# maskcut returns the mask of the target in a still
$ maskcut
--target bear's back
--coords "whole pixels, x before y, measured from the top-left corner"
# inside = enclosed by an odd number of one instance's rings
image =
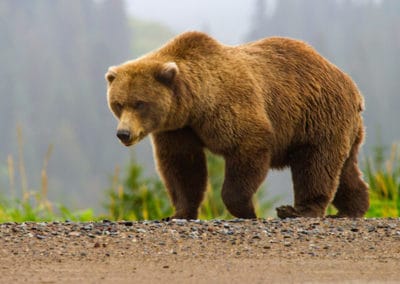
[[[174,38],[163,46],[153,54],[163,57],[167,57],[179,60],[195,60],[199,58],[203,58],[218,53],[222,52],[222,45],[216,40],[204,33],[199,32],[195,31],[190,31],[182,34]]]

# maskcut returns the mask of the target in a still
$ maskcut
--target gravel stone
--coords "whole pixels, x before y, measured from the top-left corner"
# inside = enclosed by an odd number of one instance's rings
[[[262,258],[266,255],[283,259],[303,258],[336,259],[358,259],[361,255],[368,259],[388,259],[388,254],[396,261],[400,261],[400,218],[386,219],[374,218],[370,219],[300,218],[283,220],[270,218],[249,220],[242,219],[222,220],[188,220],[175,219],[168,221],[128,221],[112,222],[108,220],[97,222],[43,222],[39,223],[31,222],[17,223],[11,222],[0,224],[0,253],[2,257],[28,255],[38,258],[45,257],[55,262],[68,257],[72,259],[102,259],[106,257],[133,257],[146,259],[152,256],[159,257],[166,255],[187,259],[208,257],[212,258],[219,257],[226,259],[243,257],[253,259]]]

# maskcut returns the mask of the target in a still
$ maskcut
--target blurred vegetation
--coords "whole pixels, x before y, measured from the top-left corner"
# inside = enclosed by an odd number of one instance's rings
[[[12,155],[8,155],[7,168],[9,183],[9,195],[0,194],[0,222],[8,222],[12,221],[16,222],[33,221],[51,221],[58,220],[62,221],[66,220],[77,221],[89,221],[99,219],[94,214],[92,209],[88,209],[76,211],[72,211],[63,204],[50,202],[48,198],[48,172],[47,174],[48,163],[53,149],[52,145],[49,146],[45,155],[40,172],[40,189],[33,189],[29,187],[28,179],[26,173],[22,132],[18,127],[18,158],[16,163]],[[18,176],[20,180],[19,183],[15,180]],[[17,189],[17,184],[21,186]]]
[[[116,150],[109,146],[115,141],[113,133],[115,121],[107,108],[104,75],[108,67],[131,58],[131,35],[123,0],[92,1],[88,0],[42,0],[38,1],[24,0],[1,0],[0,5],[0,63],[0,94],[1,98],[0,111],[1,115],[0,128],[3,137],[0,142],[0,158],[5,159],[8,154],[17,152],[17,143],[14,133],[17,125],[21,125],[26,139],[25,156],[26,176],[31,183],[39,183],[40,179],[34,172],[40,162],[48,144],[54,145],[50,171],[49,186],[53,189],[48,194],[54,198],[62,198],[64,202],[84,205],[95,199],[96,193],[106,182],[106,173],[115,168],[109,162],[117,157]],[[0,176],[0,187],[7,184],[6,176]]]
[[[132,159],[121,182],[120,172],[117,168],[112,178],[112,186],[107,191],[107,198],[108,202],[105,205],[109,213],[109,218],[116,220],[131,220],[160,219],[171,216],[173,213],[172,206],[166,190],[160,180],[155,178],[142,178],[142,168]],[[220,196],[224,175],[224,159],[208,153],[207,156],[209,180],[204,200],[199,211],[199,219],[211,219],[215,218],[222,219],[227,219],[234,218],[229,213],[225,207]],[[278,199],[267,199],[264,188],[261,188],[256,195],[255,200],[255,205],[258,216],[267,217],[274,203]]]
[[[26,221],[41,221],[62,220],[85,221],[104,219],[119,220],[155,220],[170,216],[174,213],[166,191],[160,180],[156,178],[144,178],[142,168],[132,159],[123,173],[117,168],[111,179],[111,184],[105,195],[106,201],[105,206],[108,211],[105,216],[95,216],[92,209],[88,209],[74,212],[68,209],[65,205],[49,202],[47,195],[47,162],[51,154],[50,146],[43,162],[41,173],[42,184],[39,190],[30,189],[22,187],[20,191],[22,198],[15,197],[16,190],[14,177],[16,171],[24,172],[23,149],[21,148],[16,168],[13,157],[9,156],[8,169],[11,198],[7,198],[3,195],[0,196],[0,222],[13,221],[19,222]],[[398,145],[393,145],[390,152],[381,146],[376,147],[371,157],[365,158],[363,163],[365,179],[370,185],[370,200],[371,206],[365,217],[400,217],[400,153]],[[199,215],[199,219],[228,219],[233,218],[227,211],[220,197],[220,191],[223,183],[224,171],[224,160],[208,153],[209,182],[205,198],[202,204]],[[254,200],[257,214],[261,219],[275,214],[271,210],[280,198],[267,198],[265,188],[261,188],[256,195]],[[330,206],[327,213],[334,214],[336,210]],[[20,185],[27,184],[27,181],[20,181]],[[23,175],[19,174],[20,178],[24,179]]]
[[[117,167],[112,178],[112,184],[111,188],[107,190],[106,201],[105,207],[108,211],[109,219],[118,220],[139,220],[160,219],[171,215],[172,209],[170,206],[167,194],[163,187],[162,183],[158,179],[152,178],[143,178],[142,169],[132,158],[132,160],[127,167],[123,181],[120,180],[120,171]]]
[[[44,221],[64,221],[68,220],[73,221],[93,221],[102,219],[102,217],[95,216],[92,209],[88,209],[76,211],[72,211],[62,204],[50,203],[48,199],[37,192],[32,191],[28,198],[21,199],[7,200],[4,196],[0,196],[0,222],[14,222],[37,221],[35,222]]]
[[[398,145],[394,144],[390,150],[388,155],[385,153],[387,149],[381,146],[375,147],[374,154],[373,156],[365,159],[365,166],[364,171],[365,179],[368,183],[370,187],[370,208],[365,217],[400,217],[400,150]]]

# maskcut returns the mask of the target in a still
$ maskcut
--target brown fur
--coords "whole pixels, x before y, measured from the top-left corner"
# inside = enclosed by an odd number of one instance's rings
[[[298,216],[323,217],[328,204],[332,202],[339,211],[338,216],[362,217],[369,206],[367,186],[362,180],[357,164],[357,153],[364,134],[361,112],[363,108],[363,99],[355,85],[349,77],[303,42],[284,38],[269,38],[234,47],[222,45],[207,35],[197,32],[188,32],[177,37],[159,49],[140,58],[109,69],[106,76],[109,83],[108,94],[109,106],[119,120],[119,136],[124,144],[129,146],[151,133],[158,168],[168,190],[176,210],[174,218],[197,218],[198,209],[206,189],[207,172],[204,152],[205,148],[224,157],[226,164],[226,170],[222,193],[223,202],[235,217],[256,218],[251,198],[266,176],[270,167],[279,169],[289,166],[292,172],[295,200],[294,207],[284,206],[277,209],[279,217],[294,217]]]

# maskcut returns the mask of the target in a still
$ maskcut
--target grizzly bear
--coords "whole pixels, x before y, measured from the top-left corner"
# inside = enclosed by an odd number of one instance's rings
[[[357,154],[364,135],[363,121],[361,115],[363,108],[363,98],[351,78],[316,52],[312,47],[301,41],[278,37],[274,37],[236,46],[223,45],[208,35],[198,32],[186,32],[176,37],[159,49],[134,60],[109,68],[106,77],[108,84],[107,98],[109,107],[118,120],[117,136],[124,145],[131,146],[151,133],[156,162],[175,209],[175,213],[171,218],[188,219],[197,219],[199,207],[207,187],[207,173],[205,148],[225,159],[225,177],[222,190],[222,200],[231,214],[240,218],[256,218],[252,197],[265,178],[269,169],[281,169],[290,166],[294,188],[294,206],[284,206],[277,208],[278,217],[323,217],[330,202],[337,208],[339,217],[362,217],[369,207],[368,188],[362,179],[357,163]]]

